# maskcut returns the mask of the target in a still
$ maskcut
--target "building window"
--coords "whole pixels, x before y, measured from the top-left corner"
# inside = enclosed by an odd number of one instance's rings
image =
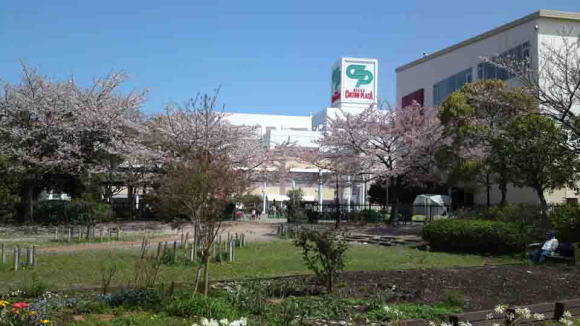
[[[424,105],[424,89],[422,88],[418,90],[408,94],[402,97],[402,107],[406,107],[411,105],[415,102],[422,106]]]
[[[505,69],[497,66],[491,63],[485,62],[478,64],[478,79],[483,80],[489,80],[493,79],[506,80],[510,79],[514,77]],[[520,61],[525,61],[526,66],[529,66],[530,62],[530,42],[525,42],[519,45],[500,54],[499,57],[508,58],[512,60]]]
[[[436,83],[433,87],[433,102],[435,106],[439,105],[452,93],[460,88],[465,84],[473,81],[472,74],[472,68],[467,69]]]

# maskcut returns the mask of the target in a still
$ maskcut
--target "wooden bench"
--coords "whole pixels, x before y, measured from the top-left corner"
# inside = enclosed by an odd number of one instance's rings
[[[580,299],[574,299],[570,300],[565,300],[557,302],[556,301],[555,308],[555,320],[559,320],[563,315],[565,311],[569,311],[573,318],[574,319],[580,319]]]
[[[544,303],[521,306],[514,306],[509,308],[507,313],[514,312],[516,308],[528,308],[532,314],[532,319],[518,320],[517,325],[544,325],[546,321],[556,321],[561,319],[566,311],[571,314],[572,319],[580,319],[580,298],[578,299],[564,300],[553,303]],[[458,326],[460,322],[468,322],[473,326],[491,326],[495,323],[503,325],[505,321],[505,314],[495,314],[493,310],[485,310],[479,311],[462,313],[449,315],[446,319],[454,326]],[[402,320],[401,324],[407,326],[427,326],[430,321],[423,319]],[[533,314],[544,314],[544,320],[535,320]],[[489,319],[487,318],[491,313],[493,318]]]

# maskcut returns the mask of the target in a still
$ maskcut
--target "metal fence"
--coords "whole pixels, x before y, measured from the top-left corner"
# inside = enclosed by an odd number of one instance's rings
[[[571,204],[551,204],[547,206],[546,214],[542,214],[542,209],[539,205],[529,204],[513,204],[504,206],[496,205],[468,205],[461,207],[453,207],[449,205],[425,205],[399,204],[396,221],[401,222],[429,222],[434,220],[443,219],[451,217],[456,218],[470,218],[477,217],[485,219],[501,220],[505,221],[516,222],[532,225],[545,226],[549,224],[549,216],[558,209],[565,206],[569,207]],[[372,204],[373,205],[321,204],[314,203],[312,204],[305,204],[305,208],[309,215],[315,216],[311,219],[335,221],[338,216],[343,221],[361,221],[365,219],[370,220],[382,220],[386,221],[391,219],[392,209],[392,205],[386,208],[382,205]]]

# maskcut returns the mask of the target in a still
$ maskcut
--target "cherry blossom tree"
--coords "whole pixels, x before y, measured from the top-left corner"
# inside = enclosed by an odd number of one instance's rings
[[[536,98],[540,108],[540,112],[555,119],[570,133],[571,137],[565,145],[576,153],[580,153],[580,44],[577,33],[571,28],[563,28],[559,33],[559,37],[544,41],[539,48],[538,62],[531,62],[528,58],[523,59],[507,56],[500,56],[483,59],[505,70],[519,82],[530,94]]]
[[[328,128],[320,141],[322,153],[336,153],[337,157],[333,160],[332,155],[328,157],[332,161],[344,162],[345,157],[356,161],[359,168],[367,174],[388,179],[395,190],[392,196],[393,205],[392,213],[395,218],[398,214],[398,191],[404,182],[422,182],[433,179],[434,155],[441,136],[441,130],[435,109],[415,105],[392,110],[378,110],[373,106],[358,114],[343,113],[343,117],[338,117],[329,121]]]
[[[15,167],[23,176],[22,188],[26,204],[25,215],[27,221],[33,220],[36,197],[40,191],[58,185],[54,178],[66,177],[91,179],[92,175],[103,171],[107,157],[120,154],[120,149],[131,140],[130,135],[140,118],[139,108],[143,101],[145,92],[132,92],[128,94],[122,94],[119,89],[127,77],[124,73],[113,73],[101,79],[96,79],[89,88],[80,87],[73,79],[65,81],[55,81],[37,73],[35,69],[23,66],[22,82],[15,85],[5,83],[0,96],[0,154],[17,162]]]
[[[262,145],[253,128],[242,126],[233,126],[226,120],[223,112],[216,110],[217,94],[213,96],[198,96],[182,106],[171,104],[166,107],[165,113],[152,116],[147,125],[148,130],[146,143],[162,152],[163,168],[167,174],[161,178],[157,194],[159,203],[165,207],[169,207],[172,216],[186,216],[189,220],[200,228],[200,243],[202,259],[196,273],[196,287],[198,283],[200,272],[203,268],[204,293],[209,293],[208,273],[211,250],[216,238],[220,231],[226,205],[237,195],[243,194],[247,189],[253,174],[269,161],[270,155]]]

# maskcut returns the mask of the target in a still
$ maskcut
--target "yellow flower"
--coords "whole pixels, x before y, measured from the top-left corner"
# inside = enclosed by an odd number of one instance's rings
[[[0,308],[2,308],[9,305],[11,303],[5,300],[0,300]]]
[[[38,321],[42,324],[47,325],[51,324],[50,323],[50,320],[45,319],[43,320]]]
[[[31,311],[27,314],[30,316],[36,316],[38,314],[37,311]]]

